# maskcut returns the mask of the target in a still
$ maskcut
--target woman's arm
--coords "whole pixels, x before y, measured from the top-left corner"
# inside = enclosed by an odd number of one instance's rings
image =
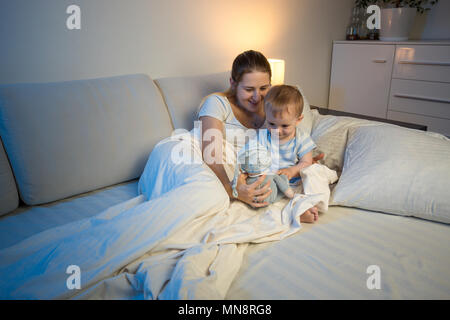
[[[199,119],[202,124],[202,154],[204,162],[207,164],[216,175],[222,183],[230,198],[233,199],[231,182],[228,177],[222,162],[223,160],[223,134],[224,130],[223,122],[215,118],[207,116],[203,116]],[[237,183],[238,199],[255,207],[261,207],[266,206],[270,203],[262,202],[271,194],[270,183],[259,189],[257,188],[263,181],[266,176],[262,176],[252,184],[248,185],[246,183],[246,174],[241,174],[238,179]],[[255,197],[258,202],[255,202]]]
[[[223,155],[223,123],[219,120],[215,118],[207,116],[202,116],[200,120],[202,124],[202,154],[203,160],[213,171],[222,183],[230,198],[232,197],[232,190],[230,182],[222,162],[223,158],[222,153]]]

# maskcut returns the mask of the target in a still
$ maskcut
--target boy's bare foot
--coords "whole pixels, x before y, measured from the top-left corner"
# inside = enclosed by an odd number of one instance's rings
[[[309,223],[313,223],[318,220],[318,211],[317,207],[313,207],[309,209],[300,216],[300,222]]]
[[[319,216],[318,212],[318,208],[315,206],[311,208],[310,209],[314,215],[314,221],[317,221]]]

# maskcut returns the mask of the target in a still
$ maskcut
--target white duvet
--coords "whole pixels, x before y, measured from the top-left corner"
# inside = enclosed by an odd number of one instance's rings
[[[301,227],[299,216],[310,207],[317,205],[326,212],[330,193],[329,184],[337,180],[336,172],[318,163],[301,172],[304,182],[304,194],[297,194],[291,201],[283,200],[266,208],[255,210],[240,202],[230,202],[222,184],[205,164],[190,165],[176,164],[162,160],[175,141],[170,138],[161,142],[154,150],[141,180],[142,195],[108,209],[93,217],[44,231],[0,252],[0,297],[4,299],[54,299],[69,298],[92,299],[223,299],[241,264],[244,252],[248,244],[280,240],[298,231]],[[65,272],[70,265],[79,266],[81,289],[69,289],[67,283],[70,274]],[[179,139],[191,144],[188,134]],[[194,153],[199,154],[198,146],[193,143]],[[145,177],[153,177],[152,182],[146,181]]]

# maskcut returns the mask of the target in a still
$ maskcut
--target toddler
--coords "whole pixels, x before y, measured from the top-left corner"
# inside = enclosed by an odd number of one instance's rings
[[[299,90],[295,87],[288,85],[279,85],[271,87],[265,98],[264,103],[266,118],[266,129],[259,130],[257,136],[257,143],[266,148],[271,154],[272,162],[271,171],[286,176],[291,185],[297,185],[301,183],[300,171],[312,164],[312,151],[316,146],[311,137],[300,129],[298,127],[303,118],[303,98]],[[318,218],[318,211],[315,206],[301,216],[301,222],[315,222]]]
[[[267,129],[259,130],[258,135],[258,141],[268,148],[271,152],[274,165],[278,167],[277,174],[283,174],[287,176],[292,186],[300,184],[300,170],[312,164],[312,151],[316,146],[309,135],[298,128],[298,126],[303,118],[303,97],[297,88],[289,85],[279,85],[272,87],[266,96],[264,102]]]

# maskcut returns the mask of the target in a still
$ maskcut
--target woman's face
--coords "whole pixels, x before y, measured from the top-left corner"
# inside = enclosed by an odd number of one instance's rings
[[[264,72],[255,71],[253,72],[244,74],[240,82],[236,84],[232,79],[230,85],[235,86],[236,98],[238,106],[243,109],[247,111],[252,113],[257,112],[263,108],[263,102],[264,98],[268,91],[270,87],[270,77],[268,73]]]

